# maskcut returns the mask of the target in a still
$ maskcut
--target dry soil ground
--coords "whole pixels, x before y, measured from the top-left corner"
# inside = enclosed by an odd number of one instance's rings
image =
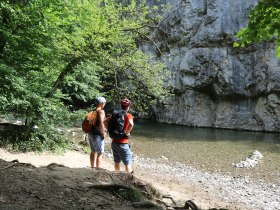
[[[215,184],[211,185],[211,178],[208,184],[205,176],[189,169],[189,179],[185,178],[184,173],[180,170],[180,166],[174,166],[160,165],[150,160],[138,158],[134,162],[134,179],[123,173],[113,173],[113,160],[108,156],[104,158],[103,169],[98,170],[89,168],[89,158],[87,154],[77,151],[68,151],[62,155],[47,153],[12,153],[0,148],[0,176],[1,180],[0,197],[0,209],[105,209],[132,209],[137,208],[130,205],[119,197],[118,185],[136,185],[149,193],[153,192],[153,186],[163,195],[172,197],[177,206],[183,206],[185,201],[190,200],[194,201],[201,209],[238,209],[242,210],[265,209],[278,209],[267,203],[268,208],[264,208],[260,205],[255,206],[236,198],[235,195],[230,196],[226,196],[220,193],[222,189],[217,188]],[[167,198],[160,198],[167,204],[174,205],[171,199]],[[110,187],[106,190],[98,188],[103,185],[114,185],[115,188]],[[223,177],[221,177],[221,182],[224,182]],[[274,194],[276,197],[280,194]],[[244,198],[251,199],[245,196]],[[234,189],[237,191],[241,189]]]

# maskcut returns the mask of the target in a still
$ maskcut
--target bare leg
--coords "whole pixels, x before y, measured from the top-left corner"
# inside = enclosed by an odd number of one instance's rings
[[[100,168],[103,158],[103,155],[101,154],[97,154],[97,158],[96,165],[97,168]]]
[[[90,162],[91,168],[95,168],[96,167],[97,159],[97,153],[95,152],[91,152],[90,157]]]
[[[125,165],[125,171],[129,173],[133,172],[132,171],[132,169],[131,165]]]
[[[115,163],[115,171],[120,171],[120,163]]]

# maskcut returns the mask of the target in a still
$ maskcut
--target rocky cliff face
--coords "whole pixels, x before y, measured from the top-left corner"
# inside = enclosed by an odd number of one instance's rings
[[[233,48],[234,36],[239,29],[246,26],[248,12],[257,4],[257,0],[183,0],[173,2],[173,8],[161,25],[164,30],[155,32],[153,36],[162,52],[162,54],[157,53],[155,46],[143,44],[143,50],[149,53],[156,53],[158,58],[163,60],[172,74],[171,83],[174,90],[174,96],[168,100],[154,108],[157,121],[162,122],[202,127],[209,127],[266,131],[280,131],[280,60],[275,57],[275,46],[271,43],[264,43],[240,49]]]

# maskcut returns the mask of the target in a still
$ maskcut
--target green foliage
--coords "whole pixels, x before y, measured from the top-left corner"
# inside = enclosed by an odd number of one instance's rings
[[[101,71],[101,67],[89,61],[87,63],[83,62],[76,66],[73,74],[69,75],[66,76],[62,86],[62,92],[67,94],[71,98],[70,102],[73,100],[78,100],[86,102],[88,99],[92,99],[96,96],[102,94],[98,91],[102,89],[102,87],[100,83],[99,77],[97,73]]]
[[[63,137],[62,133],[56,132],[58,131],[49,125],[45,125],[44,129],[36,128],[32,128],[28,126],[23,125],[15,125],[11,124],[7,126],[0,126],[1,136],[0,147],[7,147],[13,149],[11,150],[28,152],[29,151],[38,151],[40,152],[46,150],[57,152],[69,147],[69,142]],[[18,135],[11,135],[16,132]],[[40,126],[44,126],[42,123]]]
[[[145,198],[140,190],[136,188],[132,188],[134,189],[120,189],[118,194],[124,199],[132,202],[139,202],[144,200]]]
[[[120,98],[127,97],[131,99],[136,110],[146,111],[147,105],[167,94],[163,87],[164,79],[166,75],[163,65],[140,51],[137,46],[138,42],[148,37],[150,27],[155,28],[159,18],[157,6],[149,9],[143,1],[130,0],[125,4],[118,3],[114,0],[46,0],[16,1],[2,0],[0,6],[0,113],[13,115],[25,119],[25,124],[19,132],[11,132],[7,137],[11,136],[10,141],[14,146],[14,141],[23,150],[30,148],[38,150],[43,149],[52,149],[59,145],[64,145],[65,141],[60,140],[61,135],[57,133],[57,127],[70,126],[74,124],[81,115],[68,111],[75,101],[85,102],[90,101],[98,95],[105,95],[111,103],[119,102]],[[34,130],[35,125],[40,128]]]
[[[249,16],[249,22],[248,27],[242,29],[237,33],[237,37],[241,39],[238,42],[234,43],[234,47],[240,47],[238,46],[244,47],[244,46],[253,42],[267,41],[274,40],[276,45],[276,52],[278,57],[280,58],[280,36],[279,38],[280,32],[280,1],[270,0],[260,0],[255,8],[251,12]]]
[[[160,98],[162,98],[168,94],[166,89],[162,88],[164,84],[164,79],[168,77],[168,72],[164,68],[163,64],[152,59],[148,61],[141,59],[146,56],[140,51],[136,51],[124,56],[124,58],[104,57],[107,61],[107,66],[106,64],[107,71],[104,72],[106,80],[114,81],[114,83],[105,83],[104,86],[108,91],[107,92],[111,97],[113,101],[118,102],[121,97],[126,97],[131,99],[133,104],[133,108],[141,112],[145,112],[153,102]]]

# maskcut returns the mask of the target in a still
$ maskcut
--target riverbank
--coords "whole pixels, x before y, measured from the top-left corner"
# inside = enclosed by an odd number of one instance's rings
[[[182,206],[186,200],[193,200],[197,205],[203,209],[215,208],[249,210],[275,210],[280,209],[280,185],[271,185],[264,183],[255,183],[244,177],[228,177],[223,175],[204,172],[196,170],[193,168],[180,164],[171,164],[166,160],[158,160],[143,158],[135,156],[133,165],[136,177],[149,183],[159,190],[162,194],[171,196],[176,202],[178,206]],[[40,154],[32,153],[12,153],[0,148],[0,159],[7,161],[11,161],[16,159],[20,162],[25,163],[29,163],[37,167],[46,166],[52,163],[60,164],[70,168],[88,168],[89,162],[89,158],[87,154],[77,151],[67,151],[64,155],[59,155],[45,152]],[[110,153],[106,153],[104,160],[103,168],[113,172],[113,161]],[[166,202],[172,201],[167,199]]]

